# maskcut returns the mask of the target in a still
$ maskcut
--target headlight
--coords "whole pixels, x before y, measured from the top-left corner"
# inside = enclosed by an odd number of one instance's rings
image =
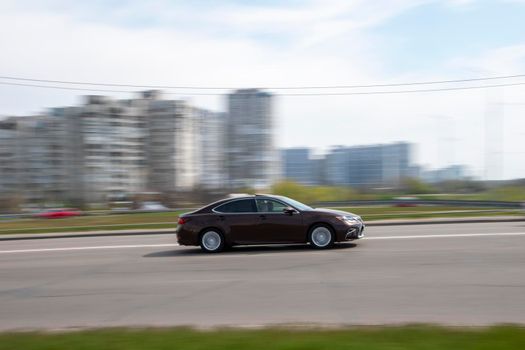
[[[352,225],[361,223],[360,222],[360,217],[356,216],[341,216],[343,217],[338,217],[338,219],[346,223]]]

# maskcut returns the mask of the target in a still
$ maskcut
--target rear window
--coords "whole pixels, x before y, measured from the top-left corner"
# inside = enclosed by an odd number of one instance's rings
[[[236,200],[223,204],[213,209],[217,212],[226,213],[238,213],[255,212],[257,211],[256,207],[255,200],[251,199],[244,199],[242,200]]]

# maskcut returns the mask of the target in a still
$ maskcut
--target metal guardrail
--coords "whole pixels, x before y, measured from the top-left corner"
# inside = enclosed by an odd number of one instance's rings
[[[121,215],[155,213],[168,212],[189,211],[194,210],[199,208],[195,207],[193,208],[177,208],[162,210],[155,210],[157,211],[135,209],[131,210],[103,210],[83,211],[81,215],[75,217],[96,216]],[[19,213],[15,214],[0,214],[0,224],[3,220],[7,220],[14,219],[12,220],[31,218],[35,218],[35,213]]]
[[[518,209],[525,208],[525,202],[490,201],[474,200],[437,200],[415,199],[395,199],[391,200],[363,200],[341,201],[317,202],[310,204],[314,206],[352,206],[375,205],[400,205],[404,204],[423,205],[450,206],[465,207],[481,207],[504,208]]]

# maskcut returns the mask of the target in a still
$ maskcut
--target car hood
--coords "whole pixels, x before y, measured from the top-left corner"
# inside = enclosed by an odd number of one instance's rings
[[[316,212],[325,213],[330,213],[339,216],[352,216],[359,217],[358,215],[353,213],[344,211],[331,209],[321,208],[316,208],[312,211]]]

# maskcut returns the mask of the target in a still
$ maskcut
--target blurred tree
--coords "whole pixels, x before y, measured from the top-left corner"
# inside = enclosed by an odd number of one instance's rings
[[[418,179],[414,178],[403,178],[400,188],[404,194],[423,194],[436,193],[436,189],[432,185],[425,183]]]
[[[252,194],[260,193],[264,193],[264,191],[256,191],[254,188],[250,187],[242,187],[235,190],[235,193]]]
[[[484,195],[485,199],[489,200],[512,201],[525,201],[525,186],[502,186],[500,187],[494,188],[488,191]]]
[[[19,213],[22,205],[24,202],[22,196],[14,194],[10,195],[6,195],[2,197],[0,197],[0,213]]]
[[[310,186],[302,185],[290,180],[287,180],[276,183],[272,188],[272,193],[289,197],[305,203],[323,202],[332,201],[341,201],[355,199],[356,193],[351,188],[347,187],[323,186]]]
[[[487,189],[482,182],[478,181],[468,180],[450,180],[441,183],[437,185],[440,192],[449,193],[472,193],[481,192]]]

